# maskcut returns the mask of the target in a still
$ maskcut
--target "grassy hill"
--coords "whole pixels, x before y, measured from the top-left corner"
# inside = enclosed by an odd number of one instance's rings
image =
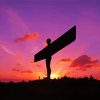
[[[40,80],[25,82],[24,81],[22,82],[15,83],[11,82],[7,83],[0,82],[0,100],[42,100],[40,99],[45,100],[69,100],[74,98],[75,100],[78,99],[86,99],[88,98],[89,100],[94,98],[96,100],[96,99],[99,100],[100,98],[100,81],[98,80],[93,79],[92,77],[90,78],[79,78],[79,79],[63,77],[64,78],[59,79],[47,80],[43,79],[45,80]]]

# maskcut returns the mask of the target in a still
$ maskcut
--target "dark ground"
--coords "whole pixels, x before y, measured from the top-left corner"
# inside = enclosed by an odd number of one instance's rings
[[[11,82],[7,83],[0,82],[0,100],[72,100],[70,99],[79,100],[84,100],[82,99],[89,100],[93,99],[96,100],[100,100],[100,81],[96,80],[92,78],[83,78],[77,79],[64,77],[60,79],[54,79],[49,81],[47,80],[41,80],[25,82],[23,81],[24,82],[15,83]]]

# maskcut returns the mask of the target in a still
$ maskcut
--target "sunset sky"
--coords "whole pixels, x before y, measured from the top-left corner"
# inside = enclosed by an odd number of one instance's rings
[[[52,73],[51,78],[64,77],[62,76],[75,77],[81,77],[93,75],[96,79],[100,79],[100,1],[98,0],[0,0],[0,81],[19,81],[26,80],[24,81],[36,79],[42,78],[46,76],[46,73],[45,60],[34,63],[34,55],[46,46],[46,39],[49,38],[53,41],[63,34],[65,32],[75,25],[76,25],[77,31],[77,36],[76,41],[66,47],[54,55],[52,56],[52,60],[51,67]]]

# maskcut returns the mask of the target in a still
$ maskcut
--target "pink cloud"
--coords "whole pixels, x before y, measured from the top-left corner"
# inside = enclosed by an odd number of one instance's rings
[[[97,66],[95,65],[99,62],[98,61],[97,59],[93,60],[92,59],[92,58],[86,55],[83,55],[79,57],[74,60],[69,67],[76,68],[78,69],[76,70],[84,70],[84,71],[88,68],[90,68],[94,66],[95,67]]]
[[[17,42],[21,42],[34,39],[35,40],[39,38],[39,33],[37,32],[33,33],[26,34],[22,37],[18,38],[13,41]]]

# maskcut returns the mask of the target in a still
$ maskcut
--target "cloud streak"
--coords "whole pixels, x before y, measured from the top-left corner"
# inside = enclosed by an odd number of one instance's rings
[[[11,51],[11,50],[7,48],[7,46],[1,43],[0,44],[0,49],[1,49],[5,52],[11,55],[15,56],[15,53]]]
[[[6,7],[2,7],[2,11],[7,15],[10,21],[14,27],[23,32],[27,32],[30,31],[28,27],[22,19],[16,12],[17,11],[14,11],[11,7],[5,6]]]

